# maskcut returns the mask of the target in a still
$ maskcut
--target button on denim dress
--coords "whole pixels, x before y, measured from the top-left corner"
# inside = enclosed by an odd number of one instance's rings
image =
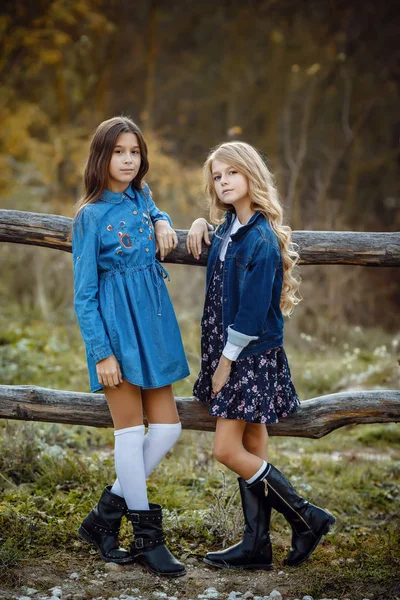
[[[78,321],[85,344],[91,391],[95,392],[103,389],[97,378],[96,363],[113,354],[119,363],[123,378],[133,384],[145,388],[155,388],[167,385],[188,376],[189,370],[177,321],[164,280],[169,275],[156,258],[156,247],[154,225],[157,220],[166,220],[172,225],[169,216],[157,208],[145,183],[141,191],[130,186],[124,193],[116,193],[106,190],[101,199],[85,206],[74,221],[72,239],[74,274],[74,305]]]

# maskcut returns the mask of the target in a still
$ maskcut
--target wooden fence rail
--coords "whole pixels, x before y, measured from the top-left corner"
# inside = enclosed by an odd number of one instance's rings
[[[269,435],[278,436],[291,436],[313,438],[320,438],[334,430],[346,425],[354,424],[400,422],[400,391],[392,390],[375,390],[371,391],[346,392],[327,395],[303,402],[296,412],[276,424],[268,426]],[[0,386],[0,418],[4,418],[73,424],[101,427],[112,427],[112,420],[103,394],[96,394],[54,390],[31,386]],[[203,404],[192,398],[176,398],[179,414],[184,428],[211,431],[215,429],[215,418],[211,417]]]
[[[340,393],[323,396],[303,402],[295,414],[268,428],[270,435],[319,438],[340,427],[351,424],[400,422],[400,390],[373,390]],[[78,424],[100,427],[113,426],[104,395],[54,390],[32,386],[0,386],[0,418]],[[334,264],[391,267],[400,266],[400,233],[365,232],[294,231],[293,238],[299,248],[301,264]],[[0,241],[46,247],[71,252],[71,246],[68,236],[73,220],[62,216],[7,210],[0,210]],[[206,407],[192,398],[176,398],[183,428],[210,431],[215,428],[215,419],[210,417]],[[187,231],[177,230],[179,245],[164,262],[205,266],[207,261],[207,247],[199,261],[187,254],[185,246]]]
[[[335,264],[390,267],[400,266],[400,232],[348,232],[326,231],[295,231],[292,236],[298,246],[302,264]],[[71,252],[71,244],[67,237],[73,220],[63,216],[8,210],[0,210],[0,241],[41,246]],[[207,261],[207,247],[202,254],[202,258],[198,261],[188,254],[185,247],[185,242],[187,231],[177,230],[179,244],[177,248],[166,257],[165,262],[174,263],[205,266]]]

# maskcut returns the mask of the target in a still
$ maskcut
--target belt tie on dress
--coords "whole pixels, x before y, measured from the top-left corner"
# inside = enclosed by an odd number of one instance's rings
[[[162,301],[162,297],[161,290],[162,280],[166,279],[171,280],[167,271],[161,264],[158,260],[156,260],[151,270],[153,281],[157,289],[158,299],[158,310],[157,315],[161,317]]]

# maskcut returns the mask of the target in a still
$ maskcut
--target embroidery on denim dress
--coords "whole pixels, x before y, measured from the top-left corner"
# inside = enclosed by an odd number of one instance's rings
[[[123,253],[121,246],[118,246],[115,251],[115,255],[116,254],[122,255]]]
[[[120,241],[121,244],[126,248],[132,248],[132,244],[130,236],[128,233],[124,233],[124,234],[120,231],[118,234]]]
[[[147,212],[148,213],[143,212],[142,215],[142,222],[143,224],[148,226],[151,233],[152,231],[153,233],[154,227],[151,218],[150,214]],[[153,239],[150,233],[149,238],[151,240]]]

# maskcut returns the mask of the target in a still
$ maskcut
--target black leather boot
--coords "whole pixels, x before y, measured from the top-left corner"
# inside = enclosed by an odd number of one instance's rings
[[[272,570],[272,551],[269,533],[271,507],[266,503],[264,482],[260,481],[249,489],[244,479],[238,477],[243,512],[245,520],[244,535],[241,541],[223,551],[207,553],[204,562],[215,567],[231,569],[249,569]]]
[[[152,573],[158,575],[174,577],[182,576],[186,574],[185,566],[177,560],[166,546],[162,526],[162,510],[160,505],[154,504],[150,504],[150,510],[128,510],[126,514],[127,519],[132,523],[134,534],[134,540],[131,546],[131,554],[135,560]]]
[[[119,547],[118,537],[122,516],[127,512],[127,507],[124,499],[110,492],[112,486],[106,486],[98,503],[85,518],[77,531],[81,539],[94,545],[98,550],[100,556],[105,562],[126,563],[131,562],[134,560],[129,551]]]
[[[269,470],[263,478],[266,498],[269,505],[282,514],[292,527],[292,540],[290,550],[284,562],[287,566],[298,566],[308,559],[319,543],[323,535],[327,534],[337,519],[328,512],[310,503],[300,496],[280,471],[270,464]]]

